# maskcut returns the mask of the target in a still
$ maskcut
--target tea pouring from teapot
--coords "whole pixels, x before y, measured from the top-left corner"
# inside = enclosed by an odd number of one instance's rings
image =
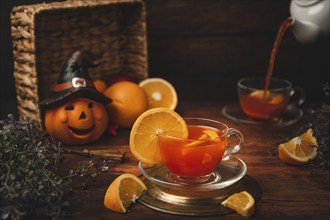
[[[330,24],[329,25],[330,19],[329,15],[330,13],[330,0],[292,0],[290,6],[290,10],[291,16],[294,22],[292,28],[293,33],[297,40],[302,43],[312,43],[321,37],[329,34]]]

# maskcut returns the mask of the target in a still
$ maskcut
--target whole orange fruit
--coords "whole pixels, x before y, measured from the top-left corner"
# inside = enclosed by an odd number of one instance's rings
[[[136,80],[133,76],[126,74],[112,74],[107,78],[106,83],[108,87],[115,83],[122,81],[129,81],[135,83],[137,83],[137,78]]]
[[[107,86],[106,82],[102,80],[98,79],[93,82],[96,89],[97,90],[102,93],[106,90]]]
[[[110,124],[114,124],[120,127],[124,127],[128,128],[132,126],[135,121],[142,113],[148,109],[148,99],[146,94],[144,90],[140,86],[135,83],[127,81],[121,81],[116,83],[115,83],[109,87],[104,91],[104,95],[112,99],[111,103],[107,105],[107,108],[109,119]]]

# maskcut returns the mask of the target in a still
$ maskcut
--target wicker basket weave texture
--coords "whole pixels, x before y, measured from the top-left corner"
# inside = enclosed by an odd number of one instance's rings
[[[65,62],[75,50],[84,49],[90,51],[94,58],[101,61],[101,65],[88,71],[93,79],[105,79],[112,74],[130,74],[140,80],[146,78],[148,74],[146,32],[146,21],[145,6],[143,0],[114,0],[88,1],[73,1],[46,3],[14,7],[11,15],[14,64],[14,74],[20,119],[27,117],[35,119],[41,126],[43,122],[43,112],[38,103],[49,95],[56,82]]]

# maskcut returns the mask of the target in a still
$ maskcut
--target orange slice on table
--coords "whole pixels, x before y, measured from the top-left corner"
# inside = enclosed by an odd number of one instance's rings
[[[113,181],[108,188],[105,195],[104,200],[104,204],[107,208],[117,212],[124,213],[126,212],[127,208],[139,198],[147,188],[143,181],[136,176],[132,174],[122,174]]]
[[[188,129],[186,124],[183,118],[179,114],[172,110],[167,108],[163,108],[153,108],[145,112],[139,116],[133,125],[130,135],[130,150],[137,160],[141,161],[148,164],[158,164],[162,163],[161,155],[159,150],[157,133],[162,132],[169,135],[180,138],[188,138]]]
[[[254,212],[255,208],[255,201],[253,197],[246,191],[241,191],[243,192],[236,193],[230,196],[220,204],[224,205],[224,206],[234,210],[235,211],[239,214],[243,216],[247,217],[251,216]]]
[[[178,100],[176,91],[172,85],[167,81],[161,78],[149,78],[144,80],[139,83],[139,86],[143,88],[147,95],[148,96],[149,108],[162,107],[164,107],[169,108],[173,110],[176,108]]]
[[[279,158],[283,161],[289,164],[296,165],[300,165],[308,163],[310,159],[311,160],[314,159],[317,155],[317,148],[318,146],[316,138],[313,135],[313,130],[310,128],[304,133],[299,136],[294,138],[287,142],[280,144],[278,148],[279,154]]]

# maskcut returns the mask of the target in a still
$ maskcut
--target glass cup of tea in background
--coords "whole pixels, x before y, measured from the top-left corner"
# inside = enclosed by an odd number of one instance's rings
[[[231,128],[220,122],[214,120],[199,118],[185,118],[188,128],[189,135],[188,139],[182,138],[178,138],[161,133],[158,133],[158,139],[160,150],[164,164],[173,176],[176,181],[184,183],[202,183],[207,182],[213,172],[221,162],[223,158],[233,154],[240,150],[242,143],[244,139],[242,134],[238,129]],[[229,145],[229,139],[231,144]]]
[[[280,117],[283,112],[287,109],[289,105],[294,104],[299,105],[303,104],[305,99],[303,91],[300,87],[294,87],[293,89],[292,83],[287,80],[275,78],[271,78],[268,89],[265,89],[265,83],[264,78],[250,77],[252,78],[244,78],[239,80],[237,84],[238,91],[238,95],[241,108],[245,114],[253,118],[258,119],[271,119]],[[295,93],[299,93],[299,97],[297,101],[290,103],[290,99]]]

